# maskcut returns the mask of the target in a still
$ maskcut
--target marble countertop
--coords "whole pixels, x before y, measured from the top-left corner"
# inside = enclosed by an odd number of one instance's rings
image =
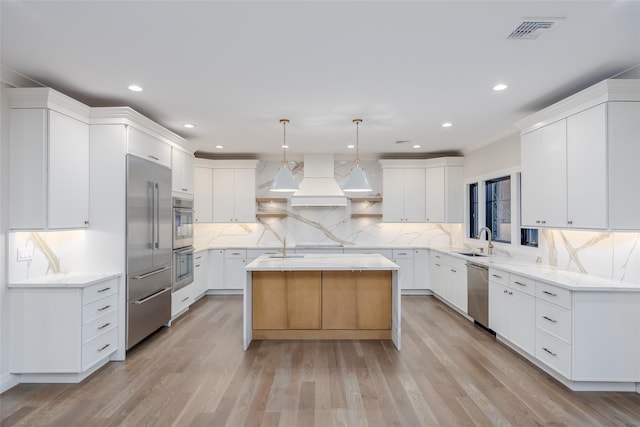
[[[302,256],[296,255],[285,258],[275,258],[271,255],[262,255],[250,263],[244,268],[248,271],[284,271],[307,270],[398,270],[399,266],[380,254],[306,254]]]
[[[457,252],[471,252],[467,249],[453,248],[432,248],[432,249],[451,256],[464,259],[471,262],[517,274],[536,280],[542,281],[565,288],[576,291],[617,291],[640,292],[640,284],[636,283],[631,283],[613,279],[609,279],[587,274],[562,270],[545,265],[541,265],[525,263],[502,256],[497,256],[493,255],[480,257],[473,257],[460,254]]]
[[[43,276],[8,283],[8,288],[84,288],[100,282],[121,276],[121,273],[69,273],[67,274],[59,273]]]

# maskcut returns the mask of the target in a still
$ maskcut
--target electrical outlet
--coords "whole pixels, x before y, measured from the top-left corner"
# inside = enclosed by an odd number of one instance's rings
[[[20,262],[28,261],[32,260],[34,251],[34,247],[25,247],[23,248],[18,248],[17,251],[17,261]]]

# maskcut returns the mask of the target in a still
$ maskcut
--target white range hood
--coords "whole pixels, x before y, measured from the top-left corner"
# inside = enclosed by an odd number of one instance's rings
[[[294,193],[291,198],[290,204],[295,207],[314,206],[347,206],[347,198],[335,180],[334,175],[334,159],[332,154],[308,154],[304,156],[304,177],[302,181],[299,185],[299,190]]]

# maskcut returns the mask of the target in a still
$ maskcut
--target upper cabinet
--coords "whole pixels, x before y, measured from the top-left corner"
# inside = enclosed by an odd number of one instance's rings
[[[84,228],[89,225],[89,107],[48,88],[7,89],[10,99],[9,140],[9,169],[10,191],[9,202],[10,230],[50,230]]]
[[[127,151],[128,153],[164,166],[171,168],[171,151],[172,149],[170,145],[157,138],[128,125],[127,142]]]
[[[626,230],[640,230],[640,173],[637,166],[640,159],[640,80],[606,80],[550,107],[518,123],[523,130],[521,142],[521,183],[522,225],[532,227]]]
[[[383,166],[383,221],[388,222],[425,222],[425,168],[413,167],[402,168],[398,167],[387,167],[388,163],[385,161],[381,161]]]
[[[194,203],[195,221],[201,223],[217,222],[222,223],[228,222],[241,223],[255,222],[256,209],[255,204],[255,169],[257,164],[257,160],[237,160],[233,161],[197,159],[195,163]]]
[[[189,197],[193,197],[194,189],[194,155],[173,146],[172,151],[171,163],[172,173],[172,190],[174,196],[191,198]]]
[[[463,220],[463,157],[444,157],[426,160],[425,179],[426,177],[426,222],[431,223],[461,223]]]

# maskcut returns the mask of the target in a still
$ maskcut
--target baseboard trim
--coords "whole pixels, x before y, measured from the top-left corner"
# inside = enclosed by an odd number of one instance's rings
[[[12,388],[20,383],[19,380],[18,376],[10,373],[6,373],[0,376],[0,393],[3,393],[8,390]]]

